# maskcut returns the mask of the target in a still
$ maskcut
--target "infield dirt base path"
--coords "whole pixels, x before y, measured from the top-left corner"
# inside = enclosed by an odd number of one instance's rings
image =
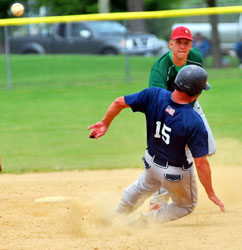
[[[238,250],[242,248],[242,167],[220,167],[212,168],[214,187],[217,194],[225,204],[226,208],[225,215],[212,203],[208,199],[201,185],[199,183],[199,199],[197,207],[193,213],[179,220],[160,225],[156,224],[148,224],[147,226],[129,227],[122,223],[109,226],[105,222],[105,218],[117,204],[122,194],[123,189],[129,185],[142,173],[142,169],[128,169],[108,171],[82,171],[14,175],[4,174],[0,175],[0,250],[6,250],[38,250],[49,249],[53,250],[88,249],[158,249],[171,250],[176,249],[183,250],[217,250]],[[36,199],[50,196],[59,196],[70,197],[72,201],[41,203],[35,202]],[[139,209],[144,211],[148,206],[147,202]]]

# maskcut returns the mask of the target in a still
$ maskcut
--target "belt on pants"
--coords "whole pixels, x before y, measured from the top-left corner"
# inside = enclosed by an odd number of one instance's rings
[[[183,168],[184,169],[189,169],[193,164],[194,163],[179,164],[175,164],[171,162],[165,160],[161,158],[156,156],[151,150],[148,150],[149,155],[152,157],[153,157],[153,162],[158,165],[165,166],[165,167],[169,165],[175,167]]]

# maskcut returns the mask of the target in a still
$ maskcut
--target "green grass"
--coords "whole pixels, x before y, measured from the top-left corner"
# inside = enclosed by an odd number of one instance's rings
[[[114,121],[106,135],[98,140],[88,139],[89,132],[87,127],[100,120],[103,116],[105,111],[112,101],[119,96],[139,91],[147,86],[151,66],[156,58],[148,57],[130,57],[130,83],[126,83],[125,60],[123,56],[112,57],[98,56],[50,56],[11,56],[12,90],[7,90],[5,56],[0,56],[0,103],[1,111],[0,134],[0,155],[3,159],[4,165],[4,172],[11,173],[83,169],[108,169],[132,167],[140,167],[141,159],[145,149],[145,120],[143,114],[135,113],[128,109],[123,110]],[[242,71],[237,68],[227,68],[225,69],[208,69],[209,79],[212,90],[201,95],[200,102],[212,128],[216,139],[230,137],[242,142],[241,126],[242,122],[241,113]]]

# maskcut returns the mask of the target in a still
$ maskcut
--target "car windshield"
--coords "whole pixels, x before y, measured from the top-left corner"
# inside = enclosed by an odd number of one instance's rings
[[[96,22],[88,22],[88,25],[91,29],[100,34],[118,33],[124,34],[123,33],[127,32],[127,28],[118,22],[114,22],[110,21],[99,22],[95,21]]]

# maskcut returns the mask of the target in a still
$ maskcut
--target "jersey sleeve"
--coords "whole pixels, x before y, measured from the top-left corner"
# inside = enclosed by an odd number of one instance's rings
[[[155,96],[158,91],[159,91],[158,88],[147,88],[140,92],[129,95],[124,96],[125,100],[126,103],[130,106],[133,111],[133,112],[137,112],[137,111],[145,113],[147,106],[152,102],[153,102]]]
[[[163,67],[162,64],[163,60],[161,59],[159,59],[159,60],[155,62],[151,70],[149,81],[149,87],[159,87],[165,89],[166,89],[167,85],[167,75],[166,68],[163,64]]]
[[[199,49],[193,47],[190,51],[188,57],[189,64],[193,64],[197,65],[201,67],[203,67],[203,58],[202,54]]]
[[[208,134],[204,124],[203,123],[201,119],[197,119],[198,121],[190,133],[189,139],[187,144],[191,152],[193,157],[196,158],[204,156],[208,154]]]

